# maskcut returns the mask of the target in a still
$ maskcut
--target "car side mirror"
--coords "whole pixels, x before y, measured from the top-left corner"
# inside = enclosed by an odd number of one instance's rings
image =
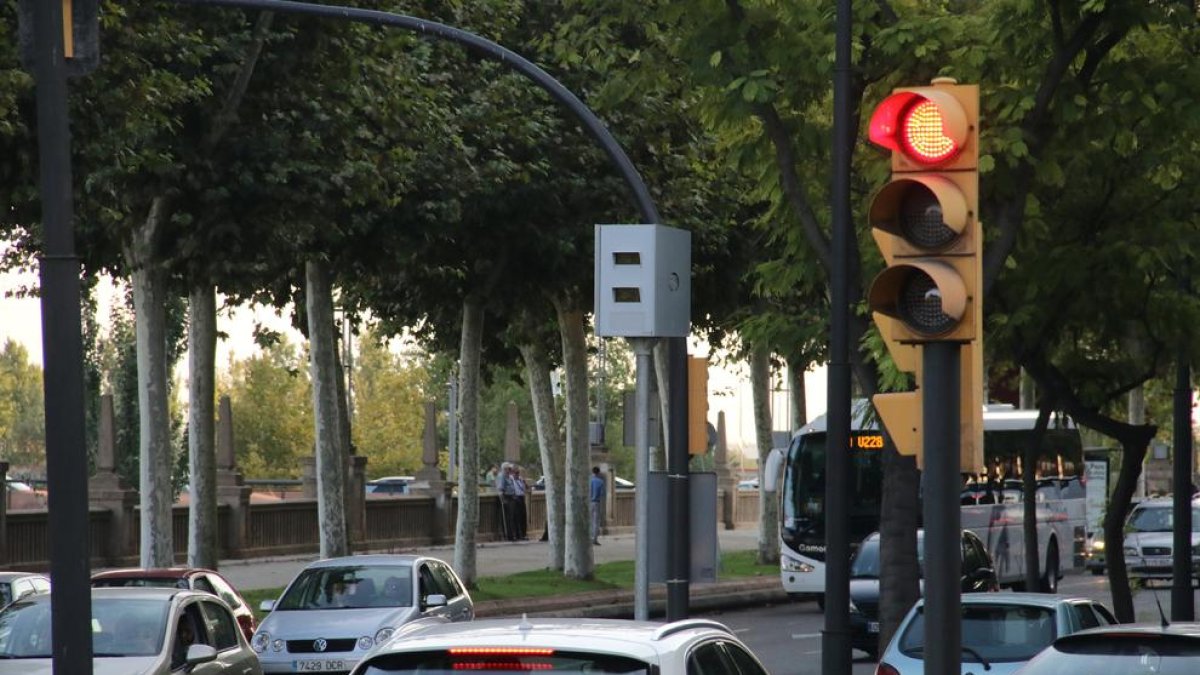
[[[275,604],[275,600],[271,600],[263,600],[260,604],[260,610],[263,612],[269,612],[273,611]]]
[[[443,594],[431,594],[426,597],[424,604],[426,608],[442,607],[447,605],[447,597]]]
[[[205,644],[193,644],[188,647],[185,661],[188,666],[192,666],[216,660],[217,652],[213,646]]]

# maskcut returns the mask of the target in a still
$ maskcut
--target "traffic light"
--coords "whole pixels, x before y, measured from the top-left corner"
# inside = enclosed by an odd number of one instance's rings
[[[961,439],[963,471],[977,470],[982,463],[982,233],[978,215],[978,127],[979,101],[977,85],[958,85],[950,78],[938,78],[930,86],[895,89],[875,110],[870,121],[869,140],[891,151],[892,178],[875,194],[867,215],[888,266],[872,281],[867,300],[895,360],[898,346],[943,341],[962,342]],[[918,391],[881,395],[875,404],[899,451],[920,455],[920,360],[907,357],[918,377]]]
[[[688,452],[692,455],[701,455],[706,453],[708,449],[708,434],[707,421],[708,403],[707,399],[708,359],[703,357],[692,357],[688,356]]]

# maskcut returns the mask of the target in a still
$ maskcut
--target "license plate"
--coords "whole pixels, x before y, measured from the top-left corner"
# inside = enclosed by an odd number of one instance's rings
[[[1147,567],[1171,567],[1174,562],[1170,559],[1152,559],[1148,558],[1144,560]]]
[[[343,671],[348,669],[343,660],[299,660],[294,662],[295,672],[318,672]]]
[[[880,626],[879,622],[869,621],[867,624],[867,632],[877,634],[880,630]]]

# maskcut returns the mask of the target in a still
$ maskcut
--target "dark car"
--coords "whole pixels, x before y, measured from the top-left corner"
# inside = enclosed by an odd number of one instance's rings
[[[209,593],[220,597],[231,609],[240,628],[248,641],[253,637],[257,624],[252,610],[241,595],[223,576],[212,570],[201,568],[178,567],[149,569],[140,568],[113,570],[97,573],[92,576],[91,584],[93,588],[106,587],[163,587],[195,590]]]
[[[411,484],[415,481],[415,477],[411,476],[391,476],[368,481],[366,484],[366,494],[376,496],[393,496],[410,494],[411,490]]]
[[[879,651],[880,543],[879,533],[873,533],[863,540],[851,564],[850,575],[850,625],[853,647],[866,652],[875,658]],[[962,567],[961,588],[963,593],[990,592],[998,591],[999,587],[992,559],[981,540],[973,532],[962,530]],[[923,530],[918,530],[917,535],[918,560],[923,567]]]
[[[1088,630],[1060,637],[1036,656],[1020,671],[1022,675],[1093,675],[1097,673],[1153,673],[1157,675],[1190,675],[1200,670],[1200,624],[1192,623],[1164,626],[1157,624],[1126,624]]]

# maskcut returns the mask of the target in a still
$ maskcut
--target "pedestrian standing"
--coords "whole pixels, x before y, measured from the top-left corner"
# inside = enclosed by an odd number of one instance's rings
[[[515,539],[514,514],[515,494],[516,490],[512,474],[512,465],[506,462],[501,467],[501,471],[497,477],[495,486],[498,493],[500,504],[501,533],[503,539],[511,541]]]
[[[516,465],[513,469],[514,499],[514,515],[513,520],[516,540],[527,540],[527,512],[526,499],[527,485],[521,474],[520,467]]]
[[[499,470],[496,464],[492,464],[488,470],[485,474],[485,480],[489,485],[493,485],[496,481],[499,474]]]
[[[600,545],[598,539],[601,529],[601,517],[606,490],[606,484],[599,467],[595,465],[592,469],[592,476],[589,483],[589,493],[591,508],[591,528],[592,544]]]

